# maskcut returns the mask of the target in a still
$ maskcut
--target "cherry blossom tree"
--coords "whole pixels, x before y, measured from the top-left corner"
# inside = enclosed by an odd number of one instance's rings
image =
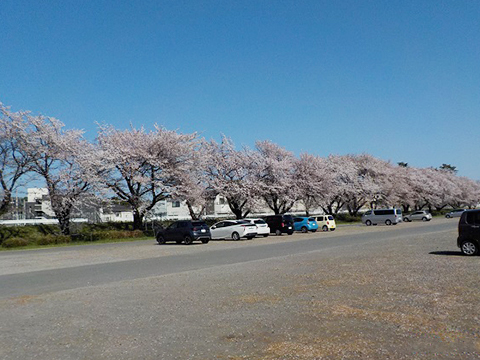
[[[320,157],[305,153],[300,155],[300,158],[295,163],[296,183],[298,187],[298,196],[299,200],[304,206],[306,212],[306,216],[309,216],[310,210],[318,207],[321,202],[321,200],[326,198],[330,190],[331,179],[329,174],[325,165],[326,160]]]
[[[29,113],[23,113],[22,118],[15,130],[19,147],[29,160],[29,169],[44,180],[54,214],[59,223],[62,234],[70,235],[70,219],[75,206],[82,198],[86,197],[91,188],[88,176],[81,164],[88,163],[92,153],[92,147],[83,137],[83,131],[77,130],[65,130],[62,122],[54,118],[45,116],[33,116]]]
[[[160,201],[174,194],[177,189],[181,184],[182,174],[190,170],[193,152],[198,143],[196,134],[181,134],[155,125],[155,130],[147,132],[144,128],[137,129],[133,128],[124,131],[118,130],[111,126],[104,126],[100,127],[97,138],[97,157],[102,161],[97,173],[98,181],[102,183],[120,199],[126,202],[131,206],[133,213],[135,230],[141,228],[145,214],[149,211]]]
[[[20,180],[30,170],[30,159],[20,146],[16,132],[25,126],[24,117],[28,114],[24,112],[11,112],[9,108],[0,103],[0,215],[5,214],[9,209],[12,199],[13,192],[21,185]]]
[[[456,183],[458,187],[459,191],[459,195],[457,199],[453,199],[450,205],[453,207],[457,207],[464,206],[470,208],[476,208],[480,203],[480,182],[464,177],[458,177]]]
[[[192,220],[197,220],[201,218],[205,211],[208,202],[214,200],[216,193],[209,185],[209,177],[207,173],[208,158],[208,154],[205,147],[205,144],[202,140],[192,153],[190,160],[186,164],[187,170],[178,174],[178,183],[172,196],[185,202]]]
[[[297,182],[295,167],[296,160],[293,154],[280,146],[269,141],[256,141],[256,147],[257,151],[255,165],[257,169],[258,186],[260,195],[265,201],[268,207],[276,214],[282,214],[288,212],[293,206],[299,197],[299,190]]]
[[[208,179],[210,189],[217,195],[221,195],[226,199],[230,209],[237,219],[246,218],[256,205],[256,199],[258,191],[257,186],[257,180],[255,176],[256,169],[254,166],[255,154],[251,151],[245,148],[241,150],[236,150],[232,141],[224,135],[220,144],[212,140],[204,145],[204,153],[206,160],[206,172]]]

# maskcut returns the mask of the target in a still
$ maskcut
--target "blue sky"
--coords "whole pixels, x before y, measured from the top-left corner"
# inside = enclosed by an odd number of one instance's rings
[[[161,1],[3,0],[0,9],[0,101],[16,110],[26,109],[63,120],[67,127],[85,129],[88,138],[94,139],[98,123],[112,124],[118,128],[141,127],[152,129],[155,123],[183,132],[198,132],[208,139],[219,139],[222,133],[232,138],[236,145],[253,147],[256,140],[270,140],[298,154],[306,152],[326,157],[330,154],[367,153],[394,163],[403,161],[417,167],[440,166],[443,162],[457,166],[460,175],[480,180],[480,1],[358,1],[261,1],[219,1],[183,0]]]

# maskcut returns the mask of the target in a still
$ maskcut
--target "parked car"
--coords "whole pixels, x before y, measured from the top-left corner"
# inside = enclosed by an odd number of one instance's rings
[[[287,233],[288,235],[292,235],[294,231],[293,218],[291,215],[270,215],[263,218],[268,225],[271,233],[275,233],[277,236],[283,233]]]
[[[303,233],[307,233],[308,231],[315,232],[317,231],[318,227],[318,225],[314,217],[294,217],[294,230],[296,231],[300,231]]]
[[[465,209],[454,209],[445,215],[446,218],[461,217]]]
[[[333,232],[336,228],[336,223],[334,217],[331,215],[321,215],[316,217],[316,220],[319,228],[320,228],[325,232],[329,230]]]
[[[402,213],[401,209],[391,208],[393,209],[377,209],[369,210],[363,214],[362,219],[362,223],[368,226],[373,225],[381,224],[390,225],[395,225],[398,223],[402,222]]]
[[[270,229],[267,223],[262,219],[258,218],[253,218],[255,219],[242,219],[242,221],[245,221],[256,225],[257,227],[257,235],[259,236],[268,237],[270,233]]]
[[[463,212],[459,221],[458,230],[457,246],[461,249],[462,253],[469,256],[477,255],[479,253],[480,237],[480,210],[468,210]]]
[[[412,213],[404,216],[402,221],[409,222],[416,220],[429,221],[432,219],[432,215],[427,211],[416,211]]]
[[[193,221],[183,220],[174,222],[166,228],[157,229],[156,235],[156,239],[159,244],[163,244],[169,241],[174,241],[178,244],[183,243],[187,245],[191,244],[194,241],[199,240],[204,244],[208,243],[211,238],[211,234],[208,225],[203,221]]]
[[[253,224],[244,221],[234,220],[225,220],[216,223],[210,227],[210,230],[212,239],[228,239],[239,240],[242,238],[253,239],[257,234],[257,226]]]

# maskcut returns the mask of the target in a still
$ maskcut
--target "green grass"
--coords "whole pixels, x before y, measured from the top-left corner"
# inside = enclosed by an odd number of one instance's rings
[[[0,246],[0,251],[10,251],[29,250],[44,249],[65,247],[69,247],[87,245],[97,245],[111,243],[133,242],[139,241],[154,240],[154,237],[143,237],[134,238],[108,239],[104,239],[93,241],[78,241],[66,243],[56,244],[43,245],[39,245],[35,243],[31,243],[25,246],[17,247],[7,248]]]

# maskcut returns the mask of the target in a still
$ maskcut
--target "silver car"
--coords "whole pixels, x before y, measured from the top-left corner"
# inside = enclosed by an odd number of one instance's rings
[[[426,221],[430,221],[432,219],[432,215],[427,211],[416,211],[412,213],[404,216],[403,219],[406,222],[410,222],[416,220]]]
[[[460,217],[463,213],[466,210],[464,209],[454,209],[445,215],[446,218]]]

